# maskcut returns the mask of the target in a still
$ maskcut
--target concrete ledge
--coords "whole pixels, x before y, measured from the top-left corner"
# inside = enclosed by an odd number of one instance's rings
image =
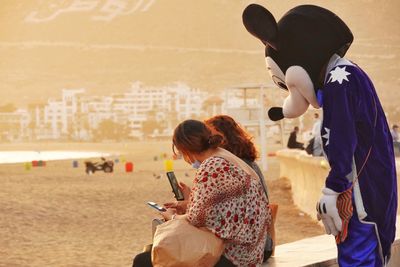
[[[329,167],[328,164],[323,157],[313,157],[300,150],[287,149],[285,150],[281,150],[276,152],[280,165],[280,177],[285,177],[289,179],[291,183],[293,198],[295,204],[302,210],[308,214],[314,219],[316,219],[316,211],[315,207],[316,203],[321,197],[321,191],[324,186],[325,180],[329,171]]]
[[[283,267],[308,266],[317,263],[324,263],[327,265],[320,265],[323,266],[335,266],[336,264],[337,249],[336,248],[335,242],[332,236],[324,235],[314,237],[305,239],[303,239],[298,241],[277,246],[275,249],[275,256],[269,259],[267,263],[262,266],[275,267]]]
[[[336,258],[337,256],[337,250],[334,238],[330,235],[321,235],[315,237],[304,239],[298,241],[277,246],[275,249],[275,256],[269,259],[267,263],[262,265],[266,267],[294,267],[298,266],[319,267],[329,267],[338,266]],[[392,247],[392,257],[387,267],[396,267],[400,266],[400,215],[397,218],[397,225],[396,240]]]

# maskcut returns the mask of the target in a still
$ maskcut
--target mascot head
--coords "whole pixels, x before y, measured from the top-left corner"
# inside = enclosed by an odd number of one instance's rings
[[[282,89],[289,91],[289,95],[285,100],[282,108],[278,107],[271,108],[268,113],[271,120],[275,121],[284,118],[295,118],[303,114],[311,103],[314,108],[319,108],[316,91],[323,86],[326,65],[334,54],[343,57],[353,41],[353,36],[350,30],[342,20],[329,10],[317,6],[309,5],[298,6],[288,11],[277,23],[272,14],[262,6],[255,4],[251,4],[243,11],[243,22],[247,30],[265,45],[265,56],[268,71],[276,85]]]

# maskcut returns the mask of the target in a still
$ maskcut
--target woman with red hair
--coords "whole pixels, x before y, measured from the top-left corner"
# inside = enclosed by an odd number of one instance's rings
[[[206,125],[210,127],[213,131],[220,133],[224,138],[222,144],[219,146],[229,151],[236,156],[240,158],[256,171],[265,189],[265,193],[268,195],[263,173],[255,162],[258,156],[258,154],[254,144],[251,139],[253,138],[231,117],[226,115],[218,115],[206,120],[205,121]]]

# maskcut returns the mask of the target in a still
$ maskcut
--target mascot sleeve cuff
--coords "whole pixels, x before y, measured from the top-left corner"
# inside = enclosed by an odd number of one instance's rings
[[[328,180],[325,182],[325,186],[330,189],[336,192],[340,193],[346,191],[349,187],[350,189],[351,184],[350,182],[344,183],[340,183],[340,181],[334,181]]]

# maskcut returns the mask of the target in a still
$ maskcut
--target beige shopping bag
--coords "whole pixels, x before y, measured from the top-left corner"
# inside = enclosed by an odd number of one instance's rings
[[[158,267],[181,267],[210,266],[214,266],[220,258],[223,252],[224,248],[223,240],[214,235],[214,234],[205,228],[199,228],[192,225],[185,219],[174,219],[166,222],[158,226],[154,235],[153,244],[151,255],[153,266]]]

